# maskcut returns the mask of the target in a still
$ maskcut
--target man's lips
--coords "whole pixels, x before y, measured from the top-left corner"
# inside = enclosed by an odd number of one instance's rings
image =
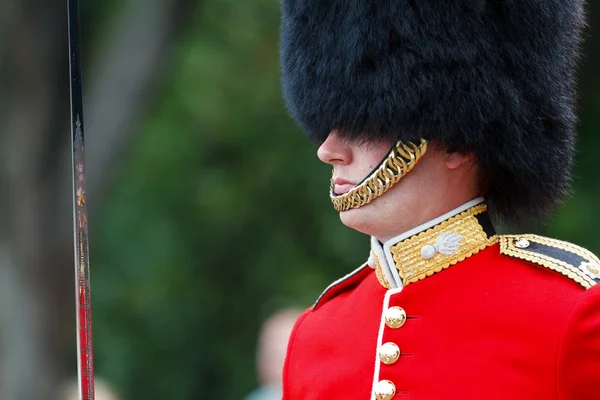
[[[346,193],[352,189],[356,186],[355,184],[347,180],[339,178],[335,178],[334,180],[333,178],[334,189],[334,193],[337,195],[341,195]]]

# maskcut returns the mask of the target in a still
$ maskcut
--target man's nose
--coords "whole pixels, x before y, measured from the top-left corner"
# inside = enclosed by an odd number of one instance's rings
[[[352,159],[352,154],[351,149],[348,143],[342,139],[336,131],[332,131],[328,136],[326,140],[322,143],[317,152],[318,157],[321,161],[332,165],[339,164],[349,164]]]

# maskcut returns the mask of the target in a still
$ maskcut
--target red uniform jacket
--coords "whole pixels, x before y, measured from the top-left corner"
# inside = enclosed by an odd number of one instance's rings
[[[300,317],[291,335],[284,373],[284,400],[382,399],[441,400],[600,400],[600,284],[600,261],[592,254],[574,245],[532,235],[517,237],[496,235],[487,227],[485,207],[477,210],[472,209],[405,240],[389,249],[403,287],[392,288],[390,275],[381,271],[381,259],[376,254],[369,263],[328,288],[314,306]]]

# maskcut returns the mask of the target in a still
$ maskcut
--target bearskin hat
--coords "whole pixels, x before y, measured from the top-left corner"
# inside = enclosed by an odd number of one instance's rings
[[[584,0],[282,0],[281,57],[283,92],[288,110],[310,137],[321,143],[333,129],[350,138],[375,139],[394,139],[417,142],[421,138],[439,143],[445,150],[470,153],[476,156],[490,209],[498,217],[541,217],[556,206],[568,190],[574,146],[576,118],[574,112],[574,73],[584,16]]]

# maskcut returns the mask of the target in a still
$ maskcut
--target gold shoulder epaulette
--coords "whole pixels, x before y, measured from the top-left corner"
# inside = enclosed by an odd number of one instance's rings
[[[531,234],[524,235],[504,235],[500,236],[500,250],[502,254],[531,262],[542,266],[560,273],[571,279],[587,289],[599,283],[600,283],[600,260],[591,252],[581,247],[567,242]]]

